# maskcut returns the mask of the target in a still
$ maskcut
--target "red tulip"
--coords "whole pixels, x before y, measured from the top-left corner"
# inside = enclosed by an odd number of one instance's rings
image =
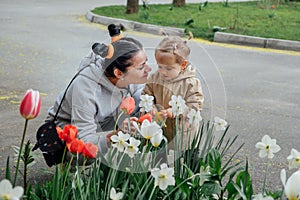
[[[69,146],[68,147],[69,151],[72,153],[80,153],[78,154],[82,153],[82,151],[84,147],[84,143],[83,141],[76,138],[77,139],[72,140]]]
[[[59,138],[67,143],[69,143],[73,141],[77,137],[78,131],[77,127],[69,124],[67,125],[65,125],[63,130],[59,127],[57,126],[56,128]]]
[[[20,107],[20,113],[22,116],[23,117],[28,120],[36,118],[38,115],[40,110],[41,100],[40,96],[39,91],[35,91],[31,89],[28,89],[21,102]]]
[[[120,106],[120,110],[125,112],[125,113],[129,115],[130,114],[134,111],[135,107],[135,101],[133,97],[126,97],[125,99],[124,97]]]
[[[141,123],[146,119],[150,122],[152,122],[152,115],[149,113],[146,114],[141,116],[140,117],[138,120],[139,123]]]
[[[91,143],[87,142],[89,143],[85,143],[84,147],[82,151],[82,154],[87,157],[91,158],[95,158],[98,152],[98,148],[95,144]]]

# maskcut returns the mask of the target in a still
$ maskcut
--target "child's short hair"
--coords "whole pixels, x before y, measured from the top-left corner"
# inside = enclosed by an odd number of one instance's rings
[[[188,41],[184,40],[178,36],[166,36],[158,45],[155,50],[155,55],[161,52],[173,54],[176,56],[176,62],[180,63],[188,59],[188,57],[190,54],[190,49],[187,44],[187,42]]]

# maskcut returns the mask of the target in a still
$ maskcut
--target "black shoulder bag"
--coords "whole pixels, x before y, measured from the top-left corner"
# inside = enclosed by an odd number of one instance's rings
[[[39,148],[42,152],[43,155],[46,162],[49,167],[56,165],[63,162],[63,157],[65,150],[65,144],[59,137],[57,133],[55,121],[57,120],[58,113],[61,108],[63,101],[66,95],[67,91],[74,80],[80,73],[82,71],[87,67],[90,65],[88,65],[79,70],[69,83],[65,91],[58,108],[54,117],[53,120],[52,120],[41,125],[37,131],[36,136],[37,141],[35,145],[32,150],[33,151],[34,151]]]

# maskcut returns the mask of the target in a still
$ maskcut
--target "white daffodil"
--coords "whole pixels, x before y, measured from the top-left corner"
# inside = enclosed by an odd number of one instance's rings
[[[264,196],[260,193],[256,195],[253,195],[253,200],[274,200],[273,197],[269,196]]]
[[[171,102],[170,100],[169,104],[171,107],[171,111],[175,116],[179,116],[179,115],[184,113],[185,107],[186,109],[185,101],[181,96],[177,96],[173,95],[171,98]]]
[[[141,129],[139,127],[137,123],[133,122],[133,124],[137,130],[145,139],[149,140],[155,135],[160,133],[161,132],[162,134],[162,130],[160,126],[155,122],[148,122],[150,121],[146,119],[142,122]]]
[[[163,130],[159,131],[150,138],[150,140],[151,144],[155,147],[158,147],[161,143],[163,139],[164,135],[163,137],[163,131],[161,131]]]
[[[145,111],[146,112],[152,111],[151,110],[153,106],[153,102],[154,98],[153,96],[150,96],[147,94],[143,95],[141,95],[140,100],[139,107],[141,108],[141,112]]]
[[[299,170],[293,173],[286,182],[286,173],[285,169],[282,169],[280,174],[282,183],[284,186],[285,196],[286,194],[287,199],[292,200],[300,200],[300,172]]]
[[[118,149],[119,152],[123,152],[126,147],[128,147],[128,143],[127,141],[129,140],[130,136],[129,134],[124,134],[121,130],[120,132],[119,130],[118,135],[115,135],[111,136],[111,139],[113,143],[112,146]]]
[[[197,112],[195,109],[191,109],[187,115],[187,116],[189,120],[189,124],[200,123],[198,122],[202,121],[202,119],[201,114],[199,110]]]
[[[280,151],[280,146],[276,144],[276,139],[271,139],[269,135],[264,135],[261,142],[256,143],[255,147],[259,149],[260,149],[259,154],[260,157],[262,158],[267,156],[269,158],[267,159],[272,159],[274,157],[274,153],[276,153]]]
[[[121,200],[123,198],[124,194],[122,192],[118,192],[118,194],[113,186],[110,191],[110,199],[113,200]]]
[[[287,159],[289,162],[289,169],[294,169],[292,168],[300,169],[300,151],[299,153],[296,149],[292,149],[291,151],[291,155],[288,156]]]
[[[151,169],[151,174],[155,179],[155,184],[154,182],[155,187],[158,186],[161,190],[165,190],[169,185],[175,185],[175,178],[173,177],[174,173],[174,169],[172,168],[168,168],[167,164],[163,163],[162,165],[161,163],[160,169],[158,168]]]
[[[138,153],[139,150],[138,147],[140,145],[141,141],[136,139],[132,137],[130,137],[128,146],[125,149],[125,153],[128,154],[129,157],[133,158],[136,153]]]
[[[215,117],[214,120],[215,129],[216,131],[220,131],[225,130],[228,123],[223,119],[222,119],[219,117]]]
[[[3,179],[0,183],[0,199],[9,200],[18,200],[22,198],[23,192],[24,189],[20,186],[13,187],[10,181],[6,179]]]

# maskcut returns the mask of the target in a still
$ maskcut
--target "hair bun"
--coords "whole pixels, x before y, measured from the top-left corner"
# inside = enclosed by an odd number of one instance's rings
[[[121,31],[125,31],[125,27],[121,24],[117,25],[113,24],[110,24],[108,27],[109,35],[112,37],[119,35],[120,35]]]
[[[108,53],[108,49],[109,47],[107,45],[98,43],[94,43],[92,46],[92,50],[95,54],[99,55],[104,58],[105,57],[106,57]]]

